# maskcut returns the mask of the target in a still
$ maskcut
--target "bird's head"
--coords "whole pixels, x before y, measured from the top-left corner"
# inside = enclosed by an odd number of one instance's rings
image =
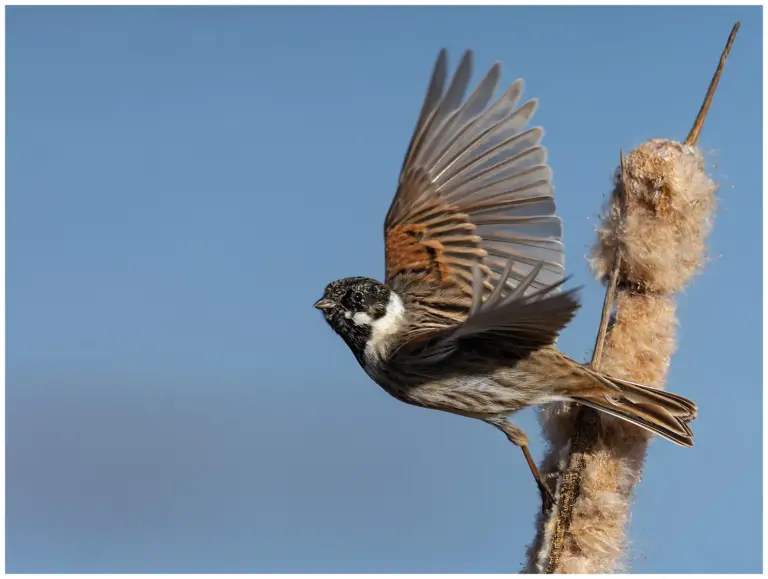
[[[362,277],[351,277],[332,282],[326,287],[322,297],[314,304],[315,308],[321,310],[327,322],[336,333],[341,336],[361,362],[363,354],[370,356],[382,356],[387,349],[393,336],[402,328],[405,311],[401,298],[386,285],[373,279]]]

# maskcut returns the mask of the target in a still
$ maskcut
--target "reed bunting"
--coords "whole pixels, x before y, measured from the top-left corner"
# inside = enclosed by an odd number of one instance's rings
[[[410,404],[479,419],[501,430],[523,452],[547,506],[553,498],[529,454],[527,435],[508,418],[523,407],[558,401],[574,401],[620,418],[683,446],[694,445],[688,423],[696,417],[696,405],[681,396],[603,374],[572,360],[555,349],[556,338],[579,308],[578,289],[563,290],[564,254],[561,219],[557,215],[541,127],[526,128],[536,109],[535,99],[518,106],[524,82],[518,79],[489,107],[502,70],[496,62],[468,98],[464,99],[472,69],[472,51],[465,53],[446,91],[447,59],[444,49],[437,59],[424,102],[400,174],[398,188],[385,220],[386,282],[360,277],[346,278],[330,283],[314,307],[320,309],[329,325],[344,340],[368,376],[395,398]]]

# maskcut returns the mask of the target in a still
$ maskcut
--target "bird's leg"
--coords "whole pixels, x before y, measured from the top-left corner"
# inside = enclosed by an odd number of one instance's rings
[[[528,439],[524,431],[504,419],[485,421],[501,430],[513,444],[520,447],[540,492],[542,501],[542,510],[545,512],[549,511],[555,504],[555,499],[551,490],[542,477],[528,449]]]
[[[521,449],[539,489],[542,501],[542,511],[547,512],[555,505],[555,498],[549,486],[544,481],[536,465],[531,456],[527,445],[523,445]]]

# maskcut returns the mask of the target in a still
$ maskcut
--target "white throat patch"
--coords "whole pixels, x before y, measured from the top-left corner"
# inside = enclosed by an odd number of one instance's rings
[[[367,313],[363,312],[356,312],[351,318],[355,324],[359,326],[362,325],[369,325],[372,323],[372,319]]]
[[[405,314],[405,308],[401,299],[395,292],[391,292],[385,315],[374,321],[366,313],[357,313],[353,318],[356,323],[368,323],[371,327],[371,335],[367,344],[365,351],[368,356],[382,358],[386,356],[390,345],[390,338],[402,329],[402,325]]]

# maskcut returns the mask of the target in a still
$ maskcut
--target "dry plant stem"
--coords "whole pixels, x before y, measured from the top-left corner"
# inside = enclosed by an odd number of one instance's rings
[[[720,59],[719,64],[715,72],[711,81],[706,95],[699,112],[686,140],[685,143],[692,146],[696,144],[721,76],[728,56],[730,52],[741,23],[737,21],[734,25]]]
[[[662,388],[675,346],[675,296],[704,265],[705,240],[710,231],[716,186],[705,173],[702,155],[694,147],[738,28],[736,22],[686,144],[657,139],[644,143],[623,160],[591,260],[596,275],[608,283],[601,322],[592,362],[596,370]],[[542,465],[542,472],[559,472],[556,509],[538,516],[538,533],[528,552],[527,572],[568,573],[594,573],[615,572],[625,568],[626,544],[625,531],[632,491],[641,474],[648,438],[644,431],[593,410],[563,403],[542,408],[542,425],[551,447]],[[608,321],[615,296],[615,315]]]
[[[610,279],[606,289],[600,323],[593,354],[591,365],[595,370],[599,370],[609,321],[615,298],[616,289],[621,265],[621,250],[615,252]],[[620,198],[620,207],[621,215],[620,220],[625,214],[626,210],[623,206],[626,189],[625,175],[624,154],[622,149],[620,152],[620,173],[621,187],[615,192]]]

